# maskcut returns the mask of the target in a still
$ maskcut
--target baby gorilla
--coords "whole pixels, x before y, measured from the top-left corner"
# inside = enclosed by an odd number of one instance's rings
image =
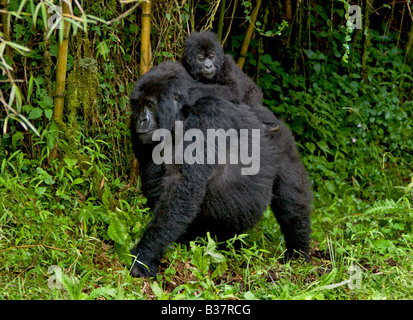
[[[209,232],[221,241],[247,231],[257,223],[270,202],[285,236],[288,258],[298,252],[308,261],[309,256],[311,192],[307,174],[301,162],[290,130],[281,123],[275,141],[271,138],[266,130],[262,130],[262,124],[248,107],[241,108],[226,100],[214,96],[202,97],[193,104],[188,106],[187,101],[192,101],[191,92],[200,85],[188,75],[180,63],[164,62],[145,73],[135,84],[130,99],[132,113],[131,120],[131,135],[133,150],[139,162],[141,171],[142,192],[146,195],[153,210],[153,216],[136,248],[130,252],[138,257],[131,269],[131,275],[148,277],[156,275],[160,260],[165,250],[172,242],[192,240]],[[169,142],[173,154],[180,150],[188,150],[194,142],[193,138],[209,137],[210,133],[219,129],[226,133],[233,132],[240,138],[243,129],[247,129],[247,139],[242,140],[234,154],[232,139],[224,139],[223,148],[213,139],[206,138],[202,150],[192,149],[191,154],[201,152],[194,163],[176,161],[166,164],[154,159],[155,149],[159,147],[159,140],[154,139],[159,129],[172,133]],[[259,170],[256,174],[244,175],[245,163],[229,160],[233,156],[241,156],[243,147],[259,161]],[[217,161],[223,149],[226,163]],[[184,133],[183,138],[177,138],[178,125]],[[215,158],[209,158],[211,141]],[[164,157],[167,152],[168,140],[165,136]]]
[[[215,84],[221,86],[226,89],[226,94],[224,98],[236,104],[242,102],[249,106],[261,122],[269,128],[275,131],[279,129],[280,121],[276,119],[272,112],[267,108],[263,106],[263,95],[261,90],[236,64],[231,55],[225,55],[223,49],[214,32],[208,31],[204,31],[200,33],[195,31],[185,40],[185,46],[181,62],[194,79],[208,85]]]

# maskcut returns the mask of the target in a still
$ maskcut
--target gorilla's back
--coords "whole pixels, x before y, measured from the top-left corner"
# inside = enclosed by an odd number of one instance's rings
[[[268,132],[250,109],[237,106],[225,100],[213,97],[207,97],[199,100],[192,109],[185,125],[188,129],[194,126],[205,132],[209,129],[222,129],[226,132],[231,129],[235,129],[240,139],[240,129],[247,129],[248,135],[247,141],[239,139],[238,150],[243,142],[248,144],[248,155],[252,157],[253,144],[259,143],[259,155],[253,158],[259,161],[259,171],[255,174],[248,175],[242,173],[242,168],[247,168],[253,164],[242,164],[239,149],[238,152],[238,164],[229,164],[230,146],[231,140],[227,138],[226,159],[226,164],[216,164],[208,182],[206,194],[196,224],[205,231],[213,231],[217,234],[227,235],[244,232],[258,222],[271,200],[273,183],[277,169],[274,163],[276,149],[269,136]],[[253,130],[259,133],[259,141],[253,138]],[[197,119],[208,119],[210,123],[199,123]],[[218,149],[218,144],[215,149],[217,157]]]

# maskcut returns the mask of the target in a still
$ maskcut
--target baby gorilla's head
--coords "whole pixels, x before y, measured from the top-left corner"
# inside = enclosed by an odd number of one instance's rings
[[[184,52],[182,57],[183,63],[186,69],[196,80],[204,82],[213,82],[219,73],[223,64],[224,52],[215,34],[210,31],[206,31],[199,33],[195,31],[186,39]]]

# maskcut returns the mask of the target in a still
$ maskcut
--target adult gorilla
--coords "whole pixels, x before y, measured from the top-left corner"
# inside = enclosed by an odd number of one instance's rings
[[[290,130],[282,124],[276,133],[277,137],[276,142],[270,138],[267,130],[262,130],[262,124],[248,107],[237,106],[226,100],[212,96],[202,97],[190,106],[186,102],[197,100],[190,95],[194,92],[199,95],[199,84],[190,77],[180,63],[165,62],[152,68],[137,81],[131,95],[130,100],[132,110],[131,127],[133,150],[140,164],[141,171],[142,191],[147,196],[149,205],[153,208],[154,215],[136,248],[131,251],[137,258],[131,270],[133,276],[156,276],[158,266],[165,249],[172,242],[193,239],[197,236],[204,236],[207,231],[217,236],[220,241],[246,231],[257,223],[270,202],[285,235],[288,255],[292,256],[296,250],[302,253],[308,261],[310,226],[310,210],[311,194],[306,172],[301,162]],[[247,144],[248,153],[255,150],[253,144],[258,146],[259,172],[251,175],[243,175],[242,171],[246,166],[241,163],[233,163],[228,160],[233,150],[229,147],[224,149],[227,153],[227,164],[216,164],[209,162],[208,153],[212,150],[202,150],[204,155],[193,164],[177,161],[170,164],[156,164],[152,155],[159,144],[151,139],[157,129],[167,129],[174,137],[178,130],[176,121],[182,121],[182,129],[185,134],[196,130],[207,138],[209,129],[223,129],[226,133],[233,129],[240,138],[241,129],[248,129],[248,140],[241,143]],[[172,139],[173,153],[181,148],[177,145],[183,141],[182,150],[186,150],[193,141],[184,136],[184,141]],[[221,149],[215,144],[215,163]],[[252,135],[254,128],[259,136]]]

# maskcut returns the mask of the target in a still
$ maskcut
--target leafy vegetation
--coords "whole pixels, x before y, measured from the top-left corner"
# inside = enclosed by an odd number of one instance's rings
[[[348,30],[344,1],[308,1],[305,7],[293,7],[295,19],[291,20],[284,0],[262,4],[243,69],[263,88],[266,105],[293,129],[304,162],[312,179],[315,198],[312,220],[312,260],[309,265],[298,261],[282,264],[284,246],[282,234],[271,212],[267,211],[258,226],[245,235],[238,235],[223,245],[208,235],[189,244],[173,244],[166,254],[157,279],[134,279],[129,276],[129,247],[138,240],[151,213],[132,173],[128,125],[128,95],[139,74],[138,38],[141,31],[141,12],[137,4],[124,4],[111,0],[73,4],[69,42],[64,118],[61,124],[53,121],[56,68],[59,42],[63,35],[58,23],[48,27],[50,1],[10,1],[2,18],[3,25],[0,48],[1,83],[0,140],[0,299],[412,299],[413,285],[413,175],[412,24],[406,3],[372,4],[381,18],[369,14],[369,46],[364,46],[365,32]],[[191,29],[216,28],[217,1],[152,1],[152,19],[151,44],[154,64],[179,57],[184,39]],[[223,39],[226,51],[237,57],[255,2],[244,1],[235,8],[230,4],[225,13]],[[58,157],[50,156],[57,144]]]

